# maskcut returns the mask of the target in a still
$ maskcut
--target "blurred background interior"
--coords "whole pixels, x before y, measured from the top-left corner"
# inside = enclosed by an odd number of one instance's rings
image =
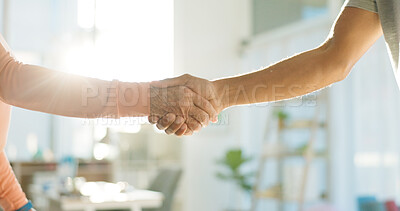
[[[218,122],[190,137],[179,138],[163,134],[141,118],[114,120],[91,120],[67,118],[14,108],[6,151],[21,185],[38,210],[80,210],[227,211],[258,211],[325,210],[352,211],[361,209],[367,203],[371,210],[381,210],[382,202],[389,204],[400,200],[400,168],[399,157],[400,93],[395,82],[384,42],[382,37],[359,62],[346,80],[317,93],[289,101],[231,108],[221,113]],[[187,73],[210,79],[235,75],[259,69],[296,53],[318,46],[326,37],[335,18],[343,4],[343,0],[34,0],[1,0],[1,32],[16,55],[22,62],[41,65],[57,70],[109,80],[116,79],[127,81],[150,81]]]

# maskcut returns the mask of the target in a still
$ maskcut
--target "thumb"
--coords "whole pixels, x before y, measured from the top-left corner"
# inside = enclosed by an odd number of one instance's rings
[[[158,116],[151,115],[147,117],[149,118],[148,119],[149,123],[154,124],[156,124],[158,122],[159,118]]]
[[[189,75],[185,74],[178,77],[173,78],[169,78],[162,80],[158,81],[154,81],[150,82],[150,84],[151,86],[160,88],[165,87],[176,86],[183,85],[187,82],[187,78],[188,76]]]

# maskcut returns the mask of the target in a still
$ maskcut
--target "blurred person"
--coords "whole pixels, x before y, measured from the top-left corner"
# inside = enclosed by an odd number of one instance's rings
[[[173,113],[179,116],[175,121],[181,129],[176,132],[179,136],[185,134],[189,135],[198,130],[200,125],[207,125],[210,120],[214,120],[217,114],[211,103],[185,86],[163,87],[153,87],[148,83],[139,83],[115,81],[107,81],[68,74],[47,69],[39,66],[23,64],[16,59],[2,37],[0,36],[0,166],[0,206],[6,211],[24,211],[33,210],[32,205],[27,199],[14,174],[4,152],[9,124],[11,105],[31,110],[70,117],[89,118],[113,118],[147,116],[163,116],[168,113]]]
[[[154,86],[167,85],[171,86],[182,85],[190,88],[210,101],[218,113],[231,106],[283,100],[289,99],[307,94],[321,89],[346,78],[355,64],[376,41],[383,33],[387,44],[398,85],[400,76],[398,70],[400,30],[400,1],[396,0],[351,0],[346,1],[327,38],[321,45],[314,49],[306,51],[272,65],[262,70],[234,77],[211,81],[188,75],[166,80],[162,82],[153,82]],[[150,116],[149,121],[168,134],[172,134],[181,129],[174,122],[177,116],[171,113],[161,118]]]

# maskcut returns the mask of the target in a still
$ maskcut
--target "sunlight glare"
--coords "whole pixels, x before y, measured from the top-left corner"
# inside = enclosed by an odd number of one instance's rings
[[[90,26],[89,22],[92,21],[86,15],[95,15],[96,30],[95,40],[90,44],[71,47],[68,51],[65,63],[66,69],[71,73],[108,80],[117,79],[125,81],[149,81],[171,77],[173,73],[174,58],[173,25],[173,0],[96,0],[96,12],[88,12],[83,16],[78,11],[78,20],[80,20],[80,26],[86,28]],[[90,3],[86,2],[92,0],[83,0],[80,7],[88,8]]]

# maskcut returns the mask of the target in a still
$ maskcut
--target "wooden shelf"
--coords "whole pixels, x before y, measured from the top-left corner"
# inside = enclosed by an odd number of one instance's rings
[[[325,191],[329,195],[330,189],[328,181],[329,181],[330,168],[329,149],[330,144],[327,124],[323,118],[327,117],[327,109],[322,108],[323,103],[314,107],[313,116],[307,119],[299,119],[290,121],[286,121],[288,114],[284,112],[282,108],[276,111],[276,120],[271,120],[266,124],[267,128],[265,132],[262,152],[257,175],[253,190],[252,207],[252,211],[257,210],[257,205],[259,201],[272,199],[277,201],[277,211],[283,211],[285,207],[285,203],[291,202],[297,204],[298,210],[303,211],[306,203],[327,200],[318,196],[318,192]],[[295,165],[287,160],[292,158],[301,159],[300,166],[296,166],[297,170],[302,172],[302,176],[292,179],[298,180],[299,187],[296,188],[295,192],[287,192],[283,186],[276,185],[265,190],[263,186],[263,182],[268,176],[265,171],[267,162],[272,161],[277,163],[272,167],[277,169],[274,178],[277,184],[283,184],[284,173],[290,173],[285,171],[287,164]],[[310,169],[315,165],[314,160],[322,161],[327,166],[322,170],[327,173],[318,175],[325,178],[326,186],[326,190],[319,188],[313,191],[318,191],[307,197],[307,187]],[[286,136],[285,134],[292,132],[308,132],[305,145],[298,148],[291,148],[286,146],[288,139],[299,139],[295,136]],[[327,95],[322,95],[317,101],[324,102],[328,100]],[[323,149],[316,147],[316,141],[325,143]],[[328,135],[320,135],[323,133]]]
[[[293,197],[293,198],[284,197],[283,194],[282,190],[280,189],[281,188],[276,186],[262,191],[259,191],[255,192],[255,197],[262,199],[267,199],[283,201],[285,202],[298,203],[300,202],[300,199],[298,198]],[[310,199],[307,201],[320,201],[325,199],[320,198],[316,198],[314,199]]]
[[[323,122],[315,123],[314,121],[310,120],[297,120],[295,121],[290,122],[287,124],[283,124],[283,125],[282,129],[286,130],[291,129],[309,129],[313,128],[316,123],[318,127],[319,128],[323,128],[327,125]]]
[[[265,153],[263,156],[263,158],[287,158],[294,157],[305,158],[305,155],[301,152],[283,152],[281,153]],[[329,155],[328,154],[324,152],[320,152],[318,153],[314,153],[313,156],[315,158],[325,158]]]
[[[256,197],[260,199],[266,199],[275,200],[288,203],[299,203],[301,200],[297,198],[286,198],[278,196],[270,195],[265,195],[262,193],[256,193]],[[308,203],[313,202],[317,202],[324,201],[324,199],[321,199],[317,198],[315,199],[311,199],[307,200]]]

